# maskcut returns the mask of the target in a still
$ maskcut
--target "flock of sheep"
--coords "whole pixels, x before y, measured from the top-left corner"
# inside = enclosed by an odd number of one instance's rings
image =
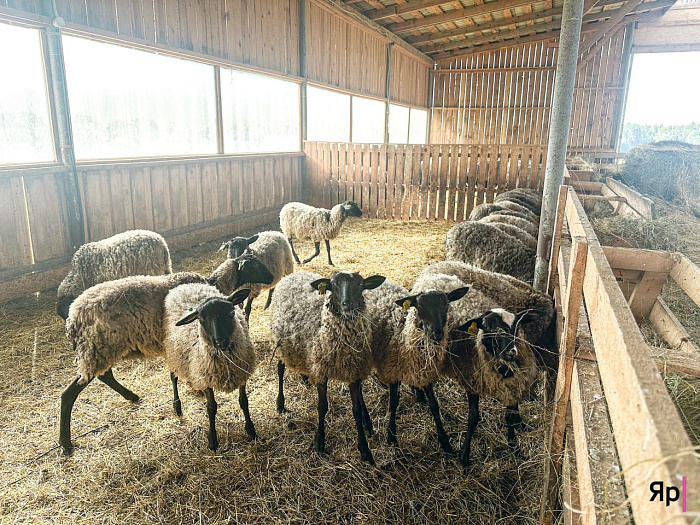
[[[114,379],[112,367],[123,359],[164,357],[172,379],[174,413],[182,415],[177,381],[185,381],[205,395],[209,420],[208,446],[217,450],[215,391],[239,391],[239,403],[245,417],[247,435],[257,438],[246,395],[246,382],[256,369],[256,354],[247,329],[252,300],[268,288],[272,347],[279,359],[277,411],[285,412],[284,377],[286,369],[303,375],[318,391],[318,424],[313,446],[324,453],[328,380],[341,381],[349,386],[360,454],[363,460],[375,463],[366,438],[373,433],[372,420],[363,399],[362,382],[374,373],[389,389],[388,443],[397,444],[396,413],[401,382],[412,387],[418,399],[428,403],[442,450],[454,452],[443,426],[433,386],[442,376],[452,378],[467,391],[469,403],[468,430],[459,455],[462,466],[469,465],[471,440],[479,419],[479,396],[491,396],[505,405],[508,442],[515,447],[515,432],[522,423],[517,404],[531,397],[539,366],[552,366],[550,351],[555,311],[551,298],[523,282],[532,278],[540,199],[534,191],[518,189],[499,195],[496,203],[477,206],[467,221],[451,228],[446,241],[447,260],[423,268],[410,291],[380,275],[366,276],[341,270],[328,278],[305,271],[295,272],[293,238],[315,242],[315,252],[305,263],[318,256],[323,239],[332,266],[329,241],[336,237],[346,217],[362,215],[357,205],[349,200],[328,210],[289,202],[279,214],[282,233],[270,231],[226,241],[227,259],[208,278],[192,272],[172,273],[168,248],[161,235],[138,229],[80,247],[74,257],[71,271],[59,288],[57,310],[66,321],[66,334],[75,351],[78,375],[62,394],[59,441],[66,455],[72,452],[70,425],[72,408],[80,392],[96,377],[128,400],[136,401],[139,397]]]

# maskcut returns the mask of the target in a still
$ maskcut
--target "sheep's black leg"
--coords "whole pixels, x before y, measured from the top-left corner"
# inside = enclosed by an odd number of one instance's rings
[[[173,389],[173,408],[176,415],[180,417],[182,414],[181,401],[179,397],[178,386],[178,378],[171,371],[170,376]]]
[[[293,242],[291,237],[288,237],[288,242],[289,242],[292,253],[293,256],[297,264],[301,264],[300,260],[294,249]]]
[[[360,400],[362,411],[363,425],[365,430],[370,437],[374,435],[374,431],[372,421],[366,406],[362,390],[360,384]]]
[[[400,398],[400,382],[392,382],[389,387],[390,392],[389,399],[389,408],[390,414],[388,427],[387,440],[388,444],[398,445],[398,442],[396,434],[396,414]]]
[[[118,393],[124,398],[129,401],[136,402],[139,400],[139,396],[137,395],[121,384],[114,378],[111,368],[103,374],[97,377],[98,379]]]
[[[246,303],[245,308],[245,316],[247,321],[249,321],[251,309],[252,307],[252,301],[253,299],[249,296]]]
[[[426,404],[427,402],[426,396],[422,389],[414,387],[410,387],[414,395],[417,402],[421,404]]]
[[[320,254],[320,242],[315,242],[315,253],[311,256],[303,261],[303,264],[307,264],[317,256]]]
[[[325,242],[326,249],[328,257],[328,264],[332,266],[334,266],[334,265],[331,259],[330,247],[329,240],[326,239]]]
[[[506,407],[506,414],[505,418],[506,420],[508,444],[511,448],[515,448],[517,445],[515,434],[515,430],[522,428],[522,420],[519,413],[519,409],[518,404]]]
[[[314,442],[315,450],[319,453],[325,453],[325,417],[328,410],[327,391],[327,386],[328,380],[327,379],[317,384],[318,398],[318,425]]]
[[[276,408],[278,413],[283,413],[287,410],[285,408],[284,385],[284,381],[285,365],[280,359],[277,366],[278,374],[278,394],[276,402]]]
[[[207,404],[207,412],[209,420],[208,446],[211,450],[216,451],[219,445],[216,430],[215,421],[217,410],[217,404],[215,399],[213,390],[211,388],[207,388],[204,392]]]
[[[424,389],[428,402],[430,410],[434,419],[439,442],[443,451],[449,454],[453,454],[454,450],[451,445],[443,427],[443,426],[439,410],[439,405],[434,393],[432,384],[428,384]]]
[[[246,423],[245,424],[245,430],[248,436],[257,441],[257,435],[250,415],[248,399],[246,389],[246,385],[244,384],[239,387],[239,405],[243,411]]]
[[[263,310],[267,310],[271,303],[272,297],[274,290],[274,288],[270,288],[272,289],[269,289],[267,300],[264,306]]]
[[[61,410],[60,419],[59,442],[63,450],[64,454],[69,455],[72,453],[74,448],[71,441],[71,416],[74,403],[78,396],[90,382],[90,381],[83,385],[78,384],[80,377],[79,375],[63,392],[61,396]]]
[[[468,428],[466,436],[460,452],[460,463],[463,467],[467,467],[470,463],[470,452],[471,440],[480,418],[479,411],[479,394],[468,394],[469,411],[468,414]]]
[[[309,380],[308,379],[308,375],[302,374],[301,377],[302,381],[304,385],[310,386]]]
[[[357,380],[349,385],[352,403],[353,414],[355,421],[358,437],[358,449],[360,452],[362,460],[371,463],[373,466],[375,463],[367,442],[363,426],[362,417],[362,412],[361,399],[362,395],[361,388],[361,380]]]

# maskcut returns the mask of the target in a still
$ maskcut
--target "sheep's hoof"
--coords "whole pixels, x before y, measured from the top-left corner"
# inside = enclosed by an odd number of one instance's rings
[[[140,401],[140,397],[136,394],[132,392],[127,393],[129,394],[124,395],[124,398],[129,401],[135,403]]]
[[[464,451],[463,450],[460,454],[459,461],[461,466],[466,469],[470,466],[470,461],[469,454]]]
[[[398,447],[398,441],[396,436],[391,434],[388,434],[387,437],[387,444],[391,445],[395,447]]]
[[[182,417],[182,412],[181,403],[180,399],[173,401],[173,408],[175,413],[178,417]]]
[[[285,407],[285,402],[284,398],[280,398],[278,397],[276,404],[276,411],[280,414],[286,413],[287,411]]]
[[[208,447],[210,450],[215,451],[218,449],[219,445],[218,441],[215,439],[213,440],[209,440]]]
[[[326,451],[325,446],[325,439],[320,437],[321,436],[316,435],[314,442],[314,447],[315,451],[319,454],[325,454]]]
[[[258,438],[258,437],[254,427],[251,423],[250,425],[246,425],[245,431],[249,438],[257,442]]]
[[[376,464],[370,451],[365,452],[367,453],[361,453],[361,459],[366,462],[370,463],[372,466],[376,466]]]
[[[71,444],[67,446],[63,445],[61,447],[63,455],[67,456],[71,456],[75,450],[76,447]]]
[[[456,453],[455,451],[449,442],[441,442],[440,444],[442,449],[445,454],[451,455],[455,455]]]

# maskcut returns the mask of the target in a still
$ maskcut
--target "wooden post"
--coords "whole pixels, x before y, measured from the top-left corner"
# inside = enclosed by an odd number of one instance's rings
[[[559,347],[559,367],[553,404],[553,413],[547,447],[547,456],[545,460],[543,496],[541,502],[540,525],[552,525],[554,521],[554,514],[557,504],[559,489],[559,479],[561,475],[567,408],[570,395],[578,323],[583,291],[583,286],[588,250],[587,239],[576,236],[573,240],[570,266],[568,271],[567,286],[563,300],[562,311],[565,319],[563,332]]]
[[[635,23],[629,23],[626,30],[622,58],[622,70],[620,77],[623,81],[623,85],[622,96],[618,95],[616,99],[616,105],[614,111],[612,136],[615,142],[611,145],[617,153],[619,150],[622,139],[623,126],[631,76],[631,72],[633,60],[632,45],[634,39],[635,29]]]
[[[218,154],[224,154],[224,141],[223,118],[222,99],[221,76],[221,68],[218,66],[214,66],[215,90],[216,116],[217,149]]]
[[[548,262],[555,219],[558,190],[563,181],[566,152],[576,74],[576,68],[583,10],[583,0],[564,0],[560,38],[550,126],[542,208],[540,221],[536,263],[534,279],[534,287],[540,291],[546,291],[548,274]]]

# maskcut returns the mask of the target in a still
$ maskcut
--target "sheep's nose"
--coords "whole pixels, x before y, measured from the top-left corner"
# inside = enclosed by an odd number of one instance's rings
[[[230,339],[227,338],[223,339],[215,339],[214,341],[214,345],[219,349],[224,349],[228,347],[229,345],[229,340]]]
[[[443,330],[441,329],[437,329],[435,330],[430,330],[429,334],[434,341],[439,343],[442,340],[443,336]]]
[[[505,354],[504,354],[506,359],[513,359],[517,356],[517,352],[515,348],[509,348],[511,349],[506,350]]]
[[[347,309],[351,309],[351,305],[352,306],[350,301],[342,301],[341,305],[342,303],[343,308]]]

